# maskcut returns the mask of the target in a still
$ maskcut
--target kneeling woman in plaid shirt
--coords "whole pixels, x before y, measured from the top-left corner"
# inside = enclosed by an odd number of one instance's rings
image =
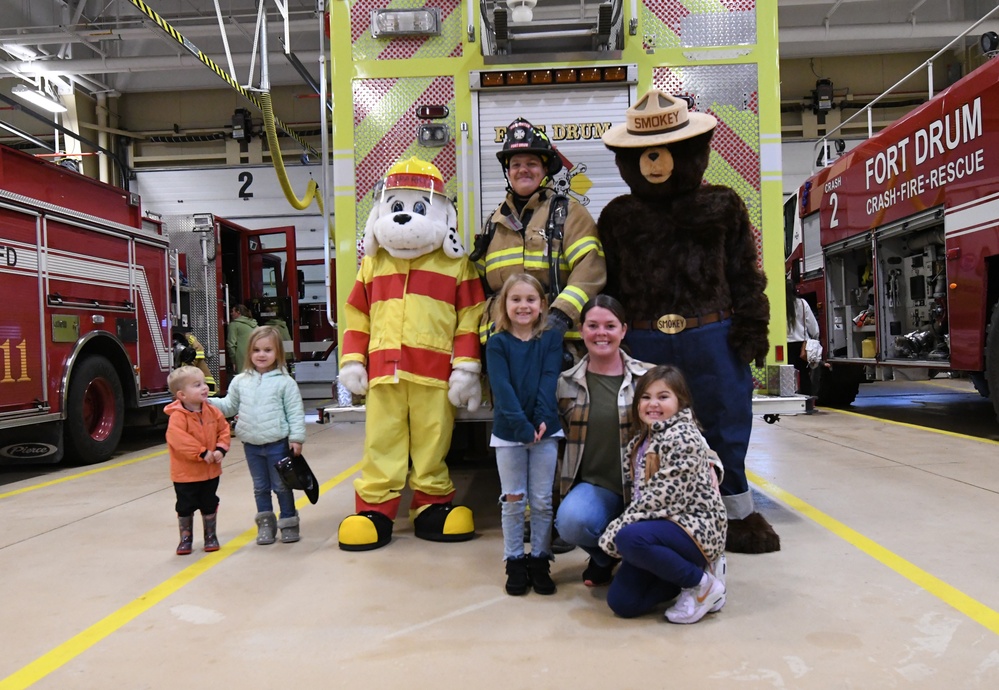
[[[584,583],[590,587],[609,584],[618,561],[601,550],[597,542],[608,524],[624,511],[622,463],[624,452],[632,435],[632,408],[635,380],[653,366],[632,358],[619,348],[627,328],[624,308],[615,298],[600,294],[585,304],[581,313],[581,334],[588,353],[576,365],[561,374],[557,391],[561,418],[567,441],[561,466],[560,483],[561,500],[556,514],[555,527],[564,541],[579,546],[590,555],[582,577]]]

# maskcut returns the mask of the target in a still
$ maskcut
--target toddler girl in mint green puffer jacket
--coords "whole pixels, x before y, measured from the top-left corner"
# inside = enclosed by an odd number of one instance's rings
[[[257,544],[263,545],[275,543],[277,529],[281,529],[281,540],[284,544],[300,540],[299,519],[292,491],[284,482],[275,465],[290,454],[300,455],[305,438],[304,407],[298,386],[285,369],[285,354],[279,332],[273,326],[260,326],[251,333],[242,372],[233,379],[224,398],[209,398],[210,402],[227,417],[238,415],[235,434],[241,440],[252,479],[257,512],[255,520],[258,527]],[[277,495],[281,518],[276,519],[273,509],[272,492]]]

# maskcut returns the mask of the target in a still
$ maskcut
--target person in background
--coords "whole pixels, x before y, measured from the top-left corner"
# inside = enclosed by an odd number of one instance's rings
[[[190,365],[199,369],[202,373],[209,390],[209,396],[214,396],[218,394],[218,387],[217,382],[208,366],[204,347],[189,328],[175,327],[173,334],[175,346],[179,349],[176,353],[176,358],[178,365]]]
[[[710,449],[693,416],[691,393],[681,372],[671,365],[658,365],[641,377],[636,384],[633,416],[638,420],[639,432],[628,445],[623,463],[624,483],[628,504],[623,513],[609,524],[600,539],[600,546],[609,556],[623,559],[608,592],[607,603],[617,615],[628,618],[645,614],[661,602],[677,597],[664,614],[669,623],[694,624],[707,614],[719,611],[726,602],[724,551],[727,531],[727,513],[719,488],[722,464]]]
[[[259,325],[252,317],[250,310],[242,304],[234,304],[230,311],[230,321],[227,328],[226,347],[229,357],[231,370],[234,375],[239,373],[252,366],[246,360],[247,345],[251,332]]]
[[[260,326],[252,331],[247,347],[248,366],[232,380],[225,398],[214,398],[209,401],[227,417],[237,416],[236,433],[242,441],[253,484],[257,512],[255,520],[258,527],[256,541],[260,546],[276,542],[276,529],[281,529],[281,540],[284,544],[300,540],[300,521],[295,504],[292,489],[285,484],[274,465],[290,454],[301,455],[305,434],[303,401],[297,383],[287,372],[282,338],[277,330],[269,326]],[[271,492],[277,495],[281,518],[275,521]]]
[[[164,413],[169,416],[166,437],[170,461],[170,473],[176,496],[175,509],[179,520],[180,541],[176,549],[178,555],[191,554],[193,546],[193,515],[195,511],[201,511],[204,533],[204,550],[209,553],[220,549],[217,533],[217,516],[219,501],[217,491],[222,470],[221,463],[230,446],[230,429],[223,415],[211,405],[207,405],[209,390],[202,372],[198,367],[186,365],[173,370],[168,377],[168,387],[176,399],[164,408]]]
[[[546,327],[547,303],[541,284],[528,274],[516,274],[507,279],[494,305],[496,330],[487,343],[486,354],[493,396],[494,414],[491,444],[495,449],[501,489],[502,522],[507,579],[505,587],[509,595],[523,595],[530,584],[538,594],[553,595],[557,587],[550,577],[552,509],[552,493],[558,454],[558,438],[563,435],[559,422],[555,394],[561,363],[561,334]],[[526,557],[524,549],[525,496],[530,506],[531,554]]]
[[[598,541],[605,528],[624,509],[622,459],[632,432],[632,406],[635,380],[653,366],[634,359],[619,348],[627,329],[627,320],[622,306],[615,298],[601,294],[586,303],[582,311],[581,333],[587,352],[578,364],[561,374],[557,390],[561,419],[567,440],[560,471],[560,490],[563,497],[557,511],[555,523],[558,532],[568,543],[578,545],[590,556],[582,575],[583,583],[591,587],[609,584],[618,561],[600,550]]]
[[[805,350],[806,340],[817,340],[819,336],[819,325],[809,305],[803,298],[797,296],[793,283],[786,280],[787,342],[787,361],[798,371],[799,379],[798,393],[804,395],[817,395],[820,369],[810,365]]]

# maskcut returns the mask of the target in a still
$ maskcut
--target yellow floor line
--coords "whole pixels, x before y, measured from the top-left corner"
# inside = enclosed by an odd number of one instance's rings
[[[772,498],[779,500],[904,577],[994,633],[999,634],[999,613],[981,603],[861,534],[749,470],[746,473],[749,480]]]
[[[251,528],[228,542],[217,552],[206,554],[191,565],[52,650],[0,681],[0,690],[22,690],[29,687],[81,654],[131,621],[236,553],[249,543],[255,540],[256,528]],[[358,463],[337,475],[320,487],[320,495],[328,491],[358,471],[362,463]],[[305,496],[298,500],[295,506],[302,507],[309,501]]]
[[[833,408],[821,408],[825,412],[829,412],[871,420],[917,430],[944,435],[957,438],[981,442],[994,445],[999,445],[999,441],[944,430],[881,418],[856,412]]]
[[[0,493],[0,499],[3,499],[77,479],[133,464],[166,454],[167,449],[159,451],[136,458],[102,466],[36,484],[7,492]]]

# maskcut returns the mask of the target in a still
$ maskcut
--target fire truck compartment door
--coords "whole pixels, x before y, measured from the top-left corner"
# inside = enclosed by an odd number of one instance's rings
[[[496,155],[501,150],[505,129],[515,118],[523,118],[545,131],[564,159],[565,168],[554,177],[553,187],[584,204],[595,220],[609,200],[629,191],[618,173],[613,154],[602,143],[600,135],[614,124],[622,121],[632,101],[632,87],[626,84],[614,86],[597,86],[564,89],[484,91],[473,91],[473,106],[479,143],[478,156],[480,203],[479,223],[483,223],[505,198],[507,182]]]
[[[0,415],[30,411],[43,411],[48,401],[44,386],[46,373],[43,367],[46,322],[41,301],[41,277],[39,269],[39,216],[0,203],[0,281],[6,301],[0,320]]]

